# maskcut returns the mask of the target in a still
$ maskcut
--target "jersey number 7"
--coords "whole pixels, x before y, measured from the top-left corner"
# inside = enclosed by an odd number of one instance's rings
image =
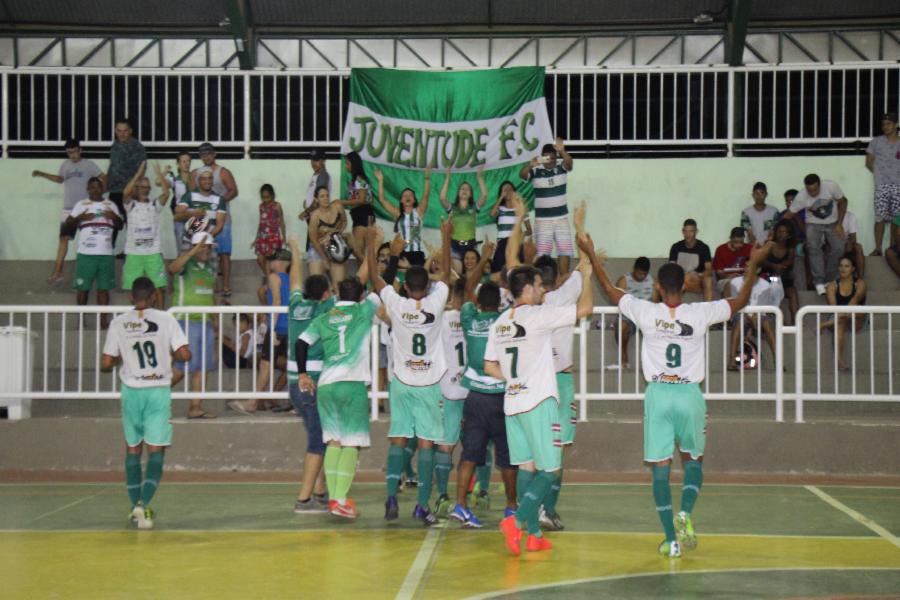
[[[504,350],[508,354],[512,356],[510,369],[511,371],[511,377],[514,379],[518,378],[517,373],[518,351],[518,347],[509,347]]]

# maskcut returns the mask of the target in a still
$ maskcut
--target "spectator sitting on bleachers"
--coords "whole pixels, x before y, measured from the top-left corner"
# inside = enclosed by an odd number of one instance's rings
[[[741,212],[741,226],[745,229],[751,246],[760,246],[770,239],[772,231],[777,221],[778,213],[777,209],[773,206],[766,204],[767,194],[767,188],[764,182],[756,182],[753,187],[752,194],[754,203]]]
[[[251,368],[256,344],[255,331],[252,321],[252,315],[245,313],[232,316],[232,327],[225,330],[221,342],[223,363],[228,369],[240,368]],[[237,343],[233,334],[237,325]]]
[[[892,270],[900,277],[900,214],[893,221],[895,245],[891,247],[886,251],[885,256],[888,263]]]
[[[732,296],[732,290],[730,284],[732,279],[743,274],[750,256],[752,247],[744,241],[745,231],[743,227],[733,227],[730,233],[729,241],[717,247],[713,261],[713,268],[717,277],[716,290],[724,299]]]
[[[838,268],[838,277],[827,285],[826,296],[829,305],[836,306],[863,306],[866,302],[866,284],[862,277],[859,277],[855,261],[855,256],[850,252],[841,257]],[[853,321],[855,332],[861,331],[868,318],[864,315],[857,315],[853,318],[847,314],[837,315],[821,325],[822,329],[835,329],[835,317],[838,323],[837,330],[837,352],[838,366],[841,371],[850,369],[842,357],[847,334]]]
[[[617,288],[625,290],[627,294],[632,295],[639,299],[648,301],[659,302],[659,295],[654,286],[654,278],[649,274],[650,268],[650,262],[648,258],[643,256],[636,259],[631,272],[621,276],[616,283]],[[607,365],[607,369],[613,370],[630,368],[628,345],[630,338],[636,328],[635,323],[623,315],[621,319],[621,341],[618,330],[615,335],[616,342],[620,349],[620,364]]]
[[[794,199],[799,192],[795,189],[789,189],[784,192],[785,209],[777,214],[776,219],[777,224],[783,222],[789,225],[792,231],[792,238],[795,243],[796,257],[803,257],[805,281],[806,289],[810,290],[814,289],[812,283],[811,274],[809,266],[809,257],[805,248],[806,237],[805,233],[806,213],[805,209],[796,214],[795,218],[789,218],[787,214]]]
[[[770,315],[762,314],[735,314],[732,318],[731,353],[732,359],[727,366],[728,370],[737,370],[742,366],[750,369],[750,365],[742,365],[741,354],[737,351],[740,344],[742,323],[744,330],[744,340],[746,344],[753,334],[761,330],[774,357],[776,342]],[[784,291],[780,279],[771,277],[768,273],[761,270],[752,288],[750,298],[746,306],[770,306],[779,307],[784,298]],[[731,295],[736,294],[744,284],[744,273],[731,279],[730,283]],[[766,256],[770,256],[774,241],[767,242],[768,249]]]
[[[684,238],[670,247],[669,261],[679,264],[685,271],[684,291],[688,292],[702,293],[705,301],[713,301],[713,276],[712,257],[709,247],[697,238],[697,222],[693,219],[685,219],[682,230]]]
[[[795,242],[792,233],[793,229],[788,221],[781,221],[776,226],[774,232],[774,244],[766,260],[761,266],[761,268],[780,280],[787,298],[790,317],[790,323],[793,323],[799,306],[799,299],[794,280],[794,266],[796,258],[796,251]]]
[[[843,250],[843,254],[852,254],[854,257],[854,262],[858,269],[858,276],[862,279],[865,275],[865,257],[862,246],[857,242],[858,224],[857,216],[847,209],[842,223],[843,227],[843,238],[845,243]]]

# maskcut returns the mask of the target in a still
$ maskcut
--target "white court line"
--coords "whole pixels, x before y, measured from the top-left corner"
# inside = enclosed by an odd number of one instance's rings
[[[63,506],[53,510],[40,515],[31,520],[28,524],[31,524],[41,519],[58,513],[62,511],[77,505],[85,501],[99,496],[102,492],[98,492],[98,493],[88,496],[81,498]]]
[[[395,598],[397,600],[411,600],[416,597],[416,593],[424,578],[433,558],[436,549],[443,531],[443,527],[438,527],[432,526],[429,530]]]
[[[900,540],[889,531],[872,520],[842,503],[817,487],[807,485],[805,488],[828,504],[846,514],[856,521],[865,526],[900,549]]]

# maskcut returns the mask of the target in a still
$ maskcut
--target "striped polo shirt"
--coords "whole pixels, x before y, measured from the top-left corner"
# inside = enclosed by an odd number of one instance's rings
[[[407,242],[403,252],[423,252],[424,246],[421,237],[423,222],[416,209],[408,213],[401,213],[400,217],[395,221],[394,231],[400,234],[402,238]]]
[[[497,239],[504,239],[510,237],[514,227],[516,220],[515,210],[500,204],[498,209],[497,222]]]
[[[534,194],[535,220],[552,219],[566,216],[568,212],[566,201],[567,172],[563,165],[563,159],[557,159],[556,165],[551,169],[547,169],[541,164],[531,170],[531,178]]]

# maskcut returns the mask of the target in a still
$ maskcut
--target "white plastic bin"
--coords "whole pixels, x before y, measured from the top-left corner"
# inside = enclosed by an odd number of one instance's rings
[[[15,420],[30,418],[31,414],[31,398],[27,398],[23,395],[31,389],[31,385],[34,344],[33,336],[25,327],[0,327],[0,393],[21,392],[23,397],[6,397],[0,398],[0,407],[6,407],[8,419]]]

